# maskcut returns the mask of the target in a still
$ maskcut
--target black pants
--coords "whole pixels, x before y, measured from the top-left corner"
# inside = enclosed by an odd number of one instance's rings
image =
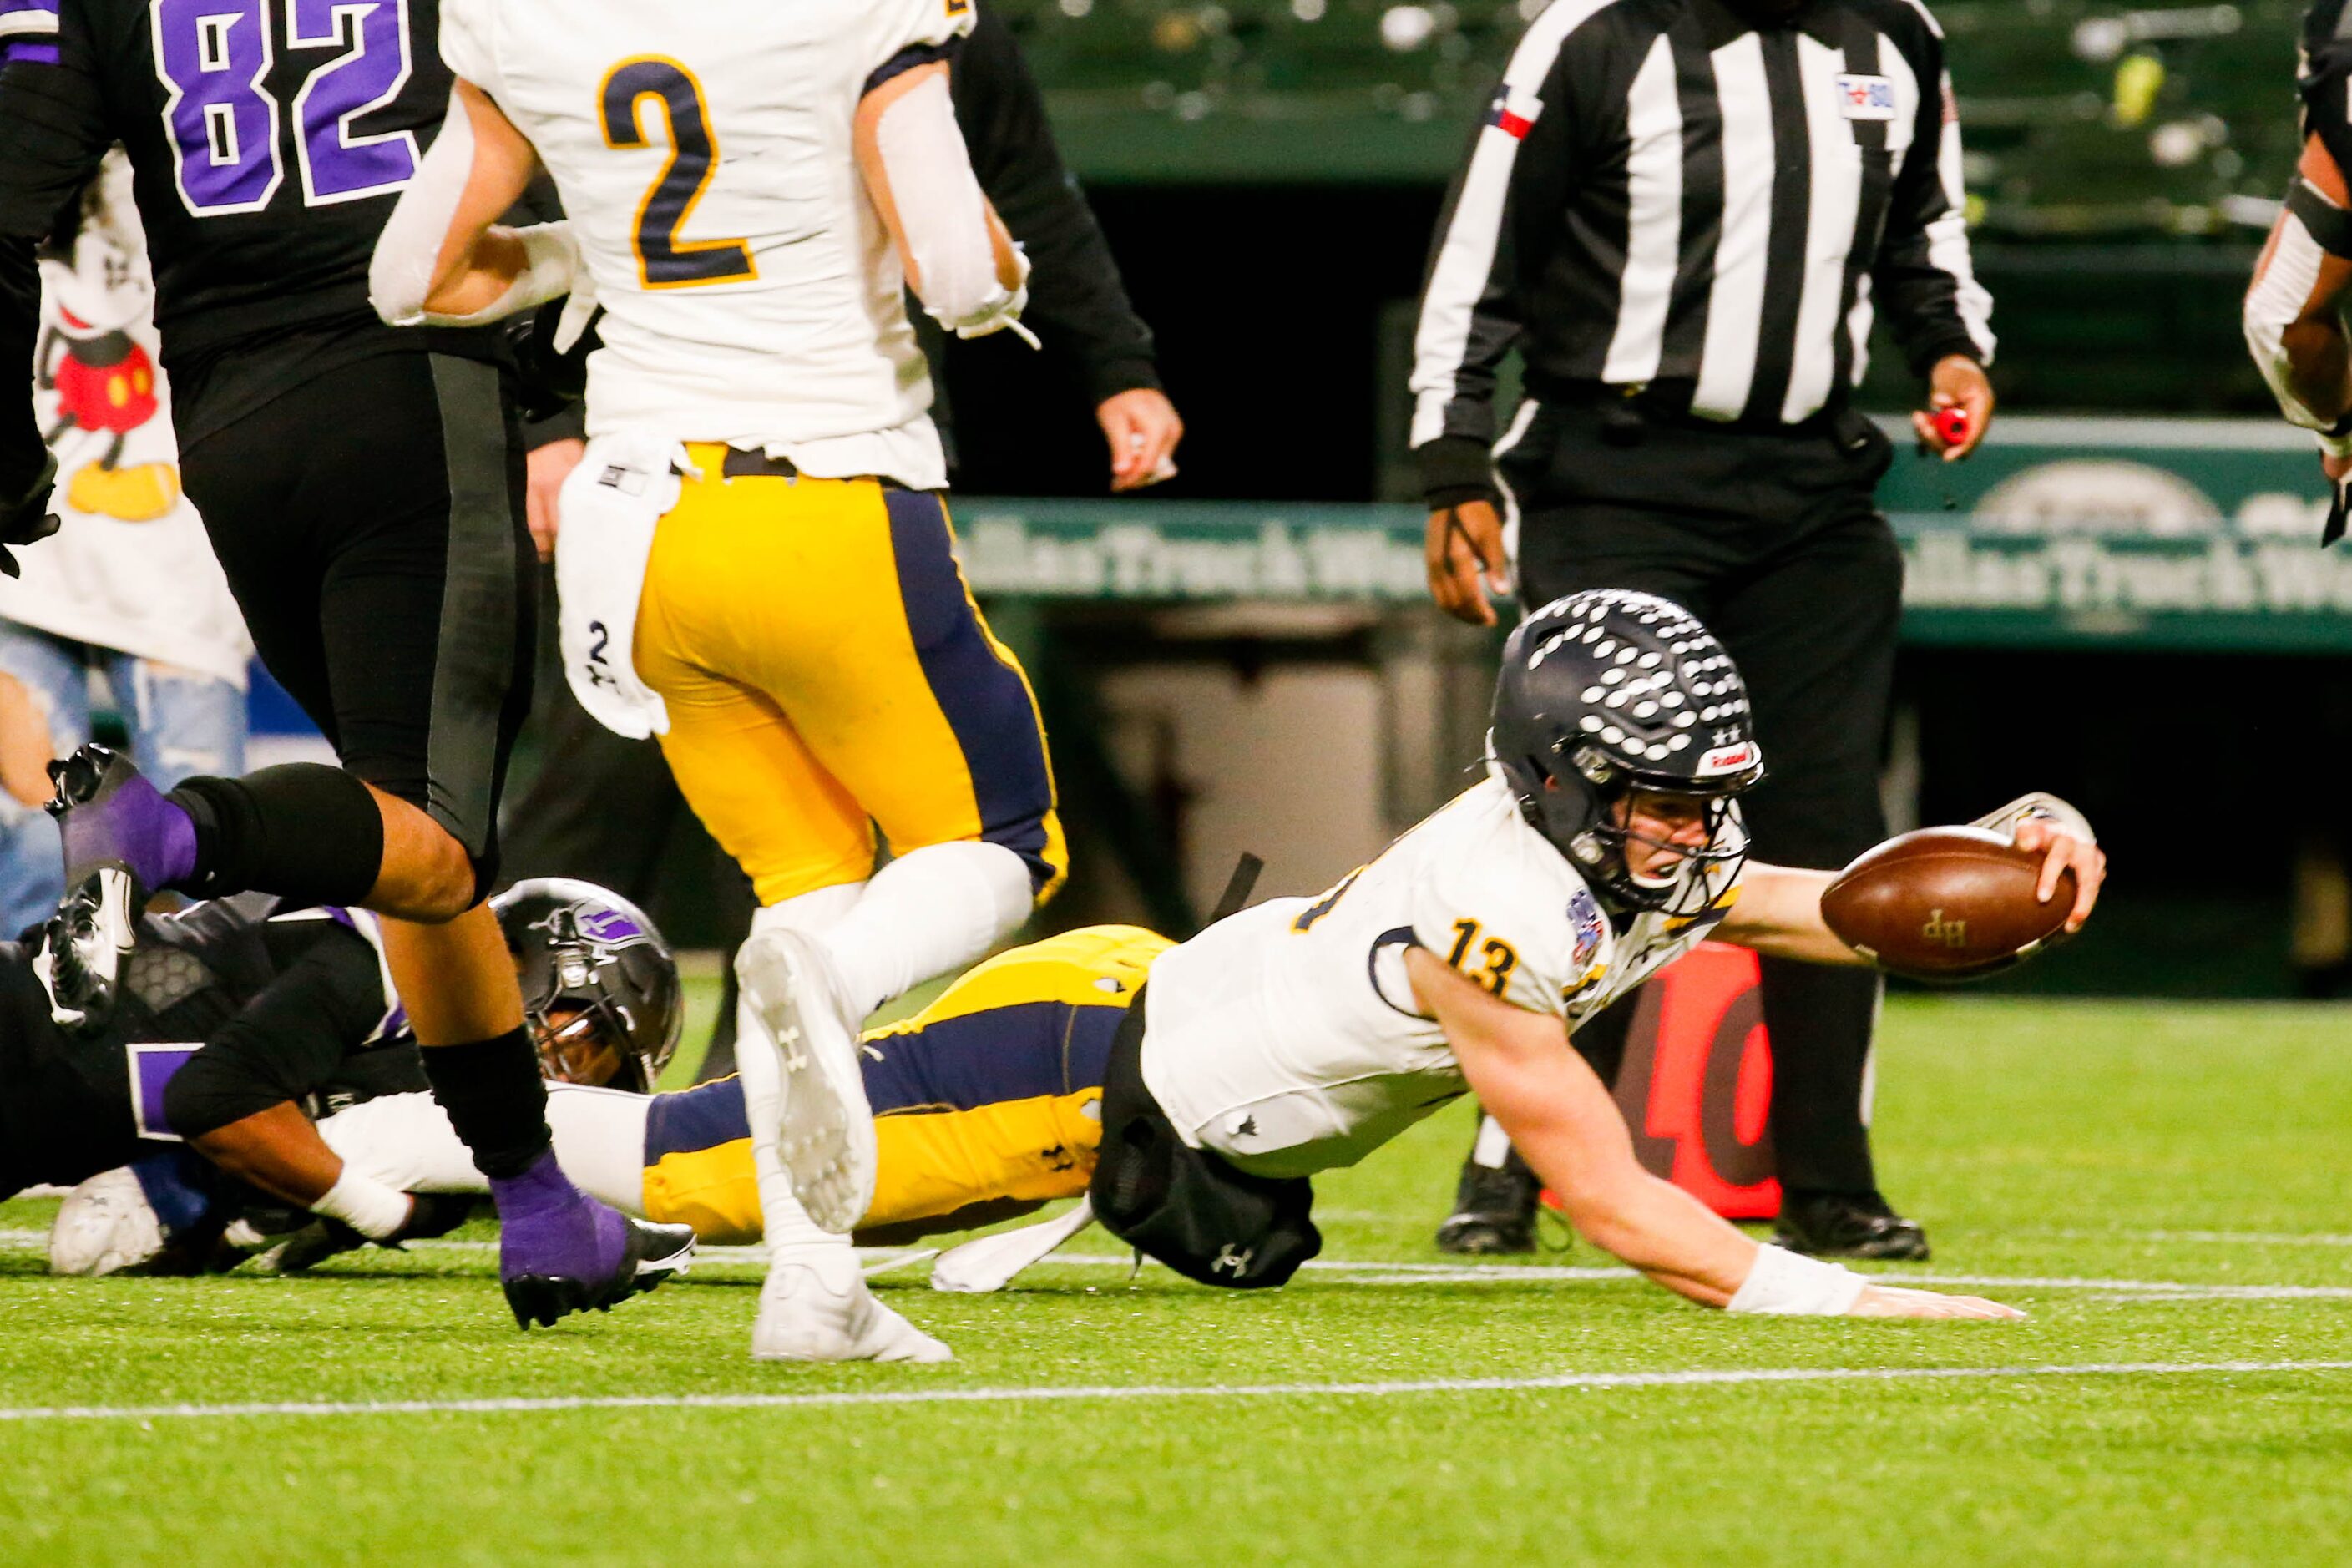
[[[1642,417],[1620,405],[1543,405],[1497,467],[1519,507],[1517,563],[1522,599],[1531,607],[1568,592],[1605,586],[1649,591],[1677,601],[1701,618],[1725,645],[1747,682],[1768,777],[1743,803],[1757,860],[1798,868],[1835,868],[1886,836],[1876,782],[1889,712],[1903,565],[1893,534],[1872,498],[1889,450],[1876,429],[1850,423],[1851,449],[1827,428],[1758,433]],[[1764,959],[1761,1004],[1774,1050],[1775,1085],[1770,1127],[1781,1183],[1791,1190],[1863,1193],[1876,1189],[1862,1098],[1879,987],[1870,973]],[[1588,1056],[1614,1064],[1632,1016],[1631,996],[1578,1032]]]
[[[484,868],[496,863],[496,808],[511,745],[529,705],[537,588],[523,516],[523,453],[495,364],[442,353],[387,353],[304,379],[276,398],[214,427],[182,453],[182,473],[264,663],[324,733],[347,770],[429,814]]]

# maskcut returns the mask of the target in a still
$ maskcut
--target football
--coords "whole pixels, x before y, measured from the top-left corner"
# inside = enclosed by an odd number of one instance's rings
[[[1881,844],[1852,862],[1822,895],[1822,918],[1837,936],[1888,971],[1916,978],[1950,981],[1974,978],[2009,968],[2058,938],[2077,891],[2074,871],[2064,871],[2050,901],[2036,901],[2035,889],[2044,854],[2020,848],[2000,834],[1969,826],[1922,828]]]

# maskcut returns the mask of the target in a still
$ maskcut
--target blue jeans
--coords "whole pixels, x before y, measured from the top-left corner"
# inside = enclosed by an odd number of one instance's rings
[[[234,775],[242,772],[247,733],[246,694],[228,681],[0,620],[0,671],[18,680],[47,721],[52,755],[65,756],[91,738],[90,670],[103,675],[112,703],[129,732],[134,762],[160,789],[194,774]],[[62,895],[62,863],[57,828],[44,811],[0,790],[0,939],[12,939],[26,927],[47,921]]]

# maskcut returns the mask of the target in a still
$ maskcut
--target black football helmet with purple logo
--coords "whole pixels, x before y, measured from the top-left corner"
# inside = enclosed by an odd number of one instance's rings
[[[674,956],[652,921],[630,901],[599,886],[571,879],[544,878],[521,881],[490,901],[517,964],[527,1021],[537,1044],[545,1074],[554,1080],[651,1092],[677,1045],[683,1023],[682,992]]]
[[[1664,597],[1624,590],[1590,590],[1562,596],[1528,615],[1506,643],[1491,720],[1489,751],[1528,821],[1585,875],[1603,899],[1623,910],[1694,914],[1705,906],[1717,868],[1735,868],[1748,851],[1732,802],[1765,774],[1744,683],[1725,649],[1695,616]],[[1637,877],[1624,857],[1629,834],[1617,804],[1637,790],[1699,799],[1706,804],[1706,840],[1685,858],[1669,879]]]

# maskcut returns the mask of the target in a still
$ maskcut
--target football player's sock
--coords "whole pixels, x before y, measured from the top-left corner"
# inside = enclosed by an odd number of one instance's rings
[[[472,1154],[476,1167],[494,1184],[521,1175],[551,1143],[546,1114],[547,1095],[538,1055],[525,1028],[520,1027],[488,1040],[428,1047],[420,1052],[433,1094],[448,1116],[451,1126]]]
[[[200,897],[216,898],[256,889],[280,895],[292,904],[357,904],[366,898],[381,870],[383,839],[382,812],[363,782],[340,768],[308,763],[270,766],[241,778],[195,777],[185,780],[165,796],[192,820],[194,839],[191,870],[173,884]]]
[[[751,1135],[753,1164],[763,1224],[763,1236],[772,1260],[791,1257],[803,1258],[848,1250],[848,1237],[822,1230],[814,1224],[794,1194],[791,1180],[783,1167],[778,1144],[778,1126],[783,1089],[780,1067],[773,1050],[752,1047],[749,1043],[764,1037],[764,1026],[749,1000],[739,1003],[739,1038],[746,1044],[739,1052],[739,1074]]]
[[[1027,864],[1010,849],[985,841],[961,841],[916,848],[888,863],[866,884],[854,909],[820,933],[843,981],[849,1018],[861,1021],[877,1007],[926,979],[966,966],[1022,924],[1034,908],[1034,886]]]
[[[754,913],[751,929],[754,932],[781,926],[811,933],[823,933],[855,909],[867,882],[856,881],[819,889],[761,908]]]

